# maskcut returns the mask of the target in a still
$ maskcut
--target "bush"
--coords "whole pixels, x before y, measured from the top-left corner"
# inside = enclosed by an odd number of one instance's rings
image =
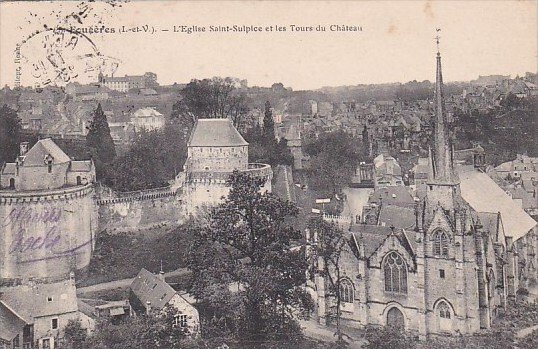
[[[369,342],[364,347],[364,349],[413,349],[417,348],[416,340],[403,331],[395,327],[387,326],[383,327],[367,327],[365,339]]]

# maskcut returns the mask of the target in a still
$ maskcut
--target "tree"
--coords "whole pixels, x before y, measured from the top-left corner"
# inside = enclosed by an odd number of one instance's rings
[[[315,269],[314,272],[323,278],[327,285],[326,292],[327,299],[334,300],[332,312],[328,314],[329,320],[335,321],[336,328],[337,346],[342,347],[348,346],[344,337],[347,336],[343,333],[341,323],[341,307],[342,303],[341,282],[342,264],[343,256],[348,245],[348,241],[343,231],[333,223],[326,222],[320,217],[314,217],[309,221],[308,228],[314,235],[316,247],[314,255],[316,260],[312,261]]]
[[[263,138],[266,145],[272,147],[270,148],[275,148],[276,144],[275,130],[275,126],[272,109],[269,101],[266,101],[265,105],[265,109],[263,123]]]
[[[98,105],[93,115],[93,119],[88,128],[88,132],[86,136],[86,142],[89,149],[95,162],[97,175],[99,178],[103,177],[106,165],[110,164],[116,155],[114,143],[110,133],[110,130],[106,116],[102,109],[101,104]]]
[[[164,157],[162,143],[158,131],[152,131],[148,132],[141,132],[129,150],[124,154],[116,158],[111,167],[115,170],[108,174],[105,183],[114,189],[120,191],[132,191],[157,188],[166,186],[168,180],[174,177],[167,177],[163,164],[165,160]]]
[[[241,83],[238,79],[228,77],[224,78],[215,77],[211,79],[193,80],[181,91],[182,100],[177,104],[176,112],[173,116],[177,116],[193,125],[198,118],[227,118],[231,119],[235,127],[240,130],[244,130],[244,124],[248,109],[245,95],[237,90]]]
[[[263,122],[263,126],[256,125],[252,127],[245,133],[245,137],[249,144],[249,157],[250,161],[268,163],[273,166],[280,165],[293,165],[294,160],[290,150],[287,145],[287,140],[283,138],[277,141],[275,134],[275,126],[272,109],[269,101],[266,101],[265,106],[265,112]]]
[[[123,349],[146,348],[180,349],[197,348],[195,341],[188,338],[183,330],[174,325],[172,309],[165,309],[162,314],[154,315],[145,315],[128,319],[118,324],[113,324],[106,320],[99,323],[94,335],[87,340],[87,349]]]
[[[65,348],[70,349],[82,349],[86,348],[86,341],[88,337],[88,333],[87,329],[83,328],[81,321],[77,319],[78,320],[69,320],[64,330],[64,342]]]
[[[350,135],[342,131],[323,134],[318,138],[306,144],[305,151],[311,158],[307,172],[310,184],[314,188],[322,191],[328,195],[332,195],[340,193],[344,187],[348,185],[351,177],[354,173],[359,162],[365,160],[364,152],[361,155],[361,142]]]
[[[223,203],[213,209],[209,215],[207,224],[198,228],[191,246],[187,263],[193,274],[193,281],[190,290],[207,308],[206,313],[212,318],[225,324],[239,338],[257,341],[269,339],[293,338],[299,335],[300,328],[294,318],[294,313],[309,310],[312,306],[312,301],[302,286],[305,281],[306,263],[303,250],[291,249],[291,241],[301,239],[302,233],[290,226],[289,219],[298,214],[298,208],[291,203],[283,201],[271,194],[259,192],[265,180],[258,178],[253,178],[246,174],[234,172],[227,181],[230,191]]]
[[[10,108],[6,105],[3,105],[0,109],[0,167],[3,162],[13,162],[19,153],[19,146],[21,139],[21,133],[22,127],[16,111]]]

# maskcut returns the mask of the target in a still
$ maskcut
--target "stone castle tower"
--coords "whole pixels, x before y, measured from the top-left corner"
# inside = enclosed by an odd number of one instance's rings
[[[262,190],[271,191],[271,182],[273,174],[270,164],[248,163],[248,144],[233,125],[229,119],[198,119],[188,141],[188,154],[182,175],[183,186],[185,193],[185,201],[188,214],[195,214],[197,210],[217,204],[221,201],[222,197],[227,195],[229,190],[225,183],[234,170],[250,174],[251,176],[264,177],[266,181]]]

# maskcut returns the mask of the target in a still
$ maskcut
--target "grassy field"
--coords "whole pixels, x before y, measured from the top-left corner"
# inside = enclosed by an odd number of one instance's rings
[[[185,257],[191,240],[185,225],[173,228],[167,227],[154,228],[135,232],[110,234],[106,232],[101,233],[97,238],[96,249],[92,258],[87,275],[83,276],[77,286],[82,287],[110,281],[134,277],[143,268],[155,273],[159,272],[162,264],[165,273],[185,266]]]

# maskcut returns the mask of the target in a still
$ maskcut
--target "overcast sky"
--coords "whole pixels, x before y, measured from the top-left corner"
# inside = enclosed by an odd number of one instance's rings
[[[441,48],[445,81],[471,80],[480,75],[492,74],[515,75],[538,71],[538,9],[536,1],[417,1],[299,2],[177,2],[137,1],[113,7],[104,3],[92,3],[80,28],[97,24],[115,28],[116,33],[88,35],[95,48],[83,39],[68,54],[65,41],[61,52],[68,65],[70,59],[76,59],[97,49],[110,62],[120,62],[115,75],[142,74],[147,71],[156,73],[161,84],[184,83],[195,77],[230,76],[248,80],[249,85],[268,86],[277,81],[296,89],[313,89],[325,86],[351,85],[373,83],[434,80],[436,46],[435,42],[436,28],[441,28]],[[46,59],[46,50],[42,45],[44,32],[28,40],[21,48],[22,63],[16,62],[15,46],[36,31],[43,31],[44,26],[53,27],[63,18],[77,9],[78,2],[49,3],[1,2],[0,10],[0,84],[14,85],[17,67],[23,85],[33,84],[44,75],[35,72],[31,65]],[[188,25],[208,26],[233,24],[262,26],[262,33],[173,33],[173,26]],[[157,34],[135,33],[117,33],[120,26],[144,26],[155,27]],[[290,32],[291,24],[301,26],[326,26],[326,32]],[[330,25],[362,26],[362,32],[330,32]],[[87,82],[95,78],[95,70],[90,72],[79,71],[78,81]],[[275,25],[288,27],[286,32],[276,32]],[[264,31],[271,24],[274,32]],[[73,63],[75,70],[82,68]]]

